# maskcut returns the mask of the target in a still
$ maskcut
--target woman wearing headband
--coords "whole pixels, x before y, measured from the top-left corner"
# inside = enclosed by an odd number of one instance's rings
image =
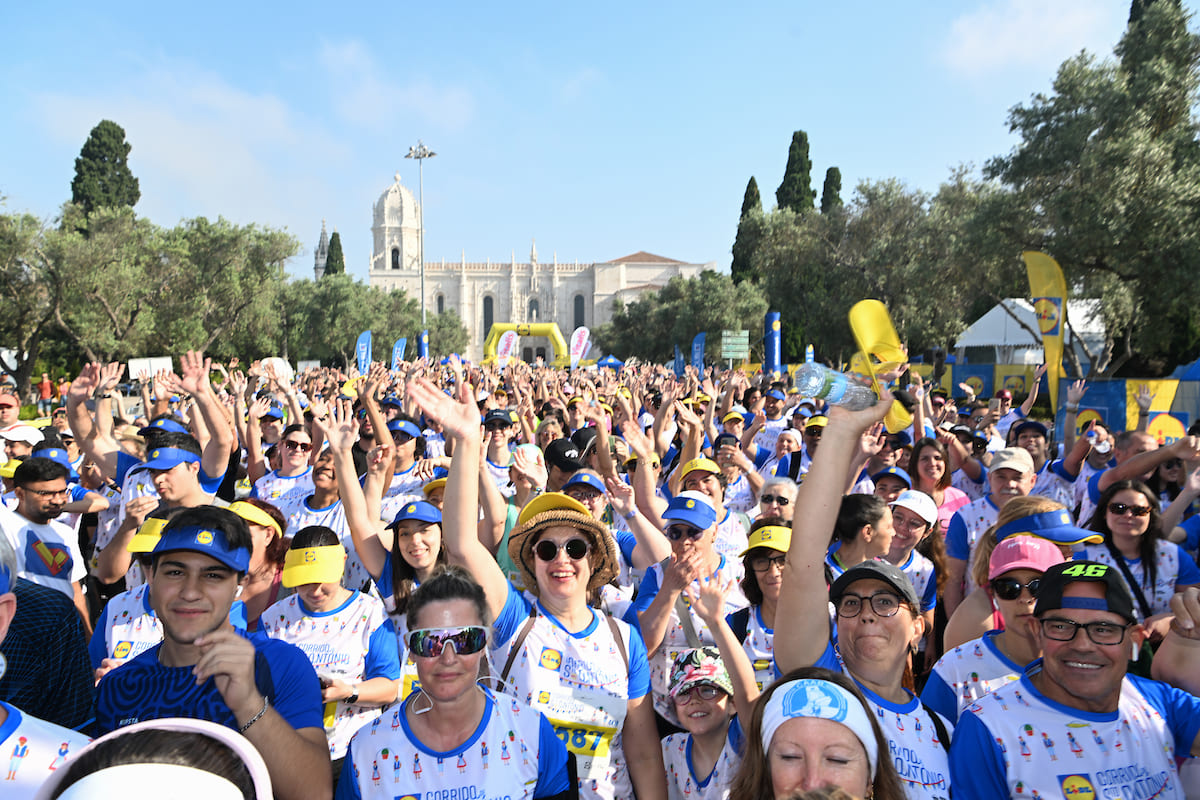
[[[270,606],[291,593],[282,583],[285,555],[288,549],[288,540],[283,536],[286,523],[282,514],[275,505],[260,499],[247,499],[230,504],[229,509],[246,521],[253,540],[253,548],[246,580],[239,598],[244,605],[247,630],[256,630],[261,613]]]
[[[514,589],[477,535],[480,428],[479,411],[467,396],[455,401],[421,378],[409,384],[408,394],[428,416],[440,421],[455,454],[446,486],[443,528],[451,560],[465,567],[485,590],[488,616],[493,618],[491,651],[509,693],[546,716],[577,760],[582,797],[593,798],[637,797],[643,800],[666,798],[664,769],[651,706],[648,662],[643,641],[629,626],[589,607],[588,597],[616,574],[616,546],[607,529],[578,502],[560,493],[545,493],[524,507],[509,540],[509,552],[536,600],[531,601]]]
[[[846,791],[852,797],[879,800],[903,800],[905,795],[876,716],[857,687],[844,675],[820,668],[802,668],[785,675],[760,697],[751,716],[743,761],[730,792],[730,800],[775,800],[789,797],[793,792],[833,787]]]
[[[352,733],[381,714],[381,707],[396,700],[401,670],[396,635],[379,598],[343,587],[342,578],[347,554],[336,533],[327,527],[309,526],[293,536],[283,572],[283,583],[297,593],[271,606],[262,616],[262,628],[268,636],[295,644],[305,653],[320,679],[325,710],[325,726],[335,782]]]
[[[478,683],[489,637],[487,603],[481,587],[462,569],[450,568],[438,572],[415,591],[408,607],[408,648],[415,660],[421,687],[353,737],[337,788],[335,798],[449,797],[488,797],[578,798],[573,761],[551,726],[542,715],[515,699],[486,690]]]

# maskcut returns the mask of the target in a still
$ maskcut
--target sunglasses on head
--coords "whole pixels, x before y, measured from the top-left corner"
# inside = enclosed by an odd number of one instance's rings
[[[664,535],[671,541],[677,541],[686,538],[697,540],[703,536],[704,530],[685,524],[674,524],[667,527],[664,531]]]
[[[575,562],[586,557],[590,551],[590,543],[581,538],[572,538],[561,544],[547,539],[542,539],[535,544],[533,549],[536,556],[541,560],[545,562],[553,561],[557,556],[560,549],[565,551],[568,558]]]
[[[468,655],[480,652],[487,644],[487,629],[480,626],[458,626],[458,627],[434,629],[421,629],[410,631],[407,640],[410,653],[415,656],[430,658],[441,656],[446,646],[451,645],[456,655]]]
[[[308,443],[291,440],[285,440],[283,443],[286,448],[303,452],[308,452],[312,450],[312,445]]]
[[[1121,503],[1110,503],[1107,507],[1108,512],[1118,516],[1123,516],[1128,513],[1132,513],[1135,516],[1140,517],[1149,515],[1151,511],[1151,506],[1132,505]]]
[[[993,592],[998,598],[1011,601],[1019,598],[1023,589],[1027,589],[1032,597],[1036,598],[1041,582],[1041,578],[1035,578],[1024,584],[1013,578],[995,578],[990,583]]]
[[[764,505],[773,503],[782,506],[790,505],[791,499],[785,496],[778,496],[765,494],[760,497],[760,503]]]

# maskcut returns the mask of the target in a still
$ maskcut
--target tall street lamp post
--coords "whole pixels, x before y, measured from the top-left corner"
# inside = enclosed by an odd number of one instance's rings
[[[417,159],[419,166],[419,261],[422,328],[426,327],[426,300],[425,277],[423,207],[423,159],[435,157],[436,153],[430,150],[419,140],[417,146],[411,148],[404,158]]]

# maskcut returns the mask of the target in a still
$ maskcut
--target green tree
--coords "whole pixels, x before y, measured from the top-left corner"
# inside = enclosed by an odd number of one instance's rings
[[[442,313],[431,316],[428,321],[428,327],[430,339],[429,345],[431,355],[444,356],[453,353],[464,354],[469,342],[469,338],[467,330],[461,319],[453,309],[448,309]]]
[[[752,233],[754,226],[745,224],[748,218],[762,215],[761,199],[755,178],[751,176],[746,187],[737,232],[732,250],[731,274],[735,283],[754,277],[750,271],[750,255],[754,247]]]
[[[840,195],[841,189],[841,176],[840,169],[836,167],[829,167],[826,172],[821,198],[820,209],[822,214],[828,214],[844,205]]]
[[[325,271],[324,275],[343,274],[345,271],[345,262],[339,233],[335,229],[329,241]]]
[[[740,218],[744,218],[753,212],[763,212],[760,194],[755,177],[751,176],[748,182],[744,195]]]
[[[776,192],[778,207],[802,213],[813,209],[816,195],[812,187],[811,173],[812,165],[809,155],[809,144],[806,132],[799,130],[794,132],[789,149],[788,159],[783,179]]]
[[[54,298],[51,284],[46,277],[47,271],[46,240],[54,235],[39,219],[27,214],[0,214],[0,299],[7,311],[0,317],[0,338],[8,352],[0,356],[0,368],[15,380],[22,397],[28,393],[33,368],[41,353],[43,344],[52,333],[54,322]]]
[[[128,165],[128,157],[132,146],[125,141],[125,131],[117,124],[109,120],[103,120],[92,129],[75,162],[75,175],[71,185],[72,193],[72,202],[79,206],[88,214],[100,207],[133,207],[139,201],[140,194],[138,179],[133,175]]]

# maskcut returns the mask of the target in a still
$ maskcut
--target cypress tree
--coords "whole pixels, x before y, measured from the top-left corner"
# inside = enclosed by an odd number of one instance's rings
[[[823,186],[820,209],[822,214],[827,214],[843,205],[840,195],[841,187],[841,178],[840,169],[836,167],[831,167],[827,169]]]
[[[809,157],[809,144],[806,132],[800,130],[794,132],[790,146],[788,160],[783,179],[776,193],[777,202],[780,209],[787,208],[799,214],[813,209],[816,197],[812,184],[811,175],[812,163]]]
[[[329,241],[325,271],[324,275],[344,274],[345,270],[344,256],[339,234],[335,229]]]

